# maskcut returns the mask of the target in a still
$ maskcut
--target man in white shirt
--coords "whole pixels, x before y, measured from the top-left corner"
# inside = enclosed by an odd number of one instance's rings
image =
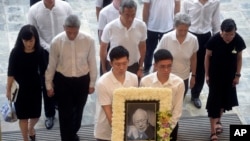
[[[100,44],[101,42],[101,38],[104,27],[109,23],[114,20],[118,18],[120,14],[119,15],[119,11],[120,5],[122,0],[113,0],[113,2],[105,7],[100,11],[98,22],[98,34]],[[103,74],[101,66],[101,61],[100,63],[100,75],[102,75]],[[108,45],[108,50],[106,51],[109,51],[109,47]],[[110,62],[105,62],[108,63]]]
[[[66,17],[72,13],[72,9],[68,3],[60,0],[42,0],[33,5],[29,10],[28,15],[28,23],[35,26],[38,31],[41,46],[48,51],[49,51],[51,41],[57,34],[63,31],[63,23]],[[47,129],[51,129],[52,128],[54,124],[55,108],[55,99],[53,98],[48,98],[47,93],[44,82],[44,78],[42,78],[43,82],[43,89],[44,109],[46,118],[45,123],[45,125]]]
[[[164,49],[158,49],[154,54],[154,67],[156,71],[156,72],[149,74],[141,79],[140,86],[143,87],[153,87],[166,88],[170,88],[172,91],[172,114],[171,125],[173,129],[173,130],[170,136],[172,137],[171,141],[177,141],[178,123],[180,116],[181,118],[184,93],[184,83],[182,79],[176,75],[171,73],[171,70],[173,62],[173,57],[169,51]]]
[[[191,25],[189,29],[190,32],[194,34],[197,38],[199,43],[199,49],[197,53],[197,62],[196,77],[196,82],[194,86],[191,90],[191,100],[196,108],[201,108],[201,104],[202,104],[199,98],[201,92],[204,84],[205,77],[204,62],[205,52],[206,50],[205,45],[210,38],[212,34],[219,32],[220,28],[220,9],[219,11],[220,1],[218,0],[184,0],[183,3],[181,11],[184,13],[188,14],[191,18]]]
[[[94,135],[97,141],[110,141],[111,139],[111,134],[112,112],[112,103],[113,93],[115,89],[126,87],[138,87],[138,79],[136,75],[132,73],[127,71],[128,66],[129,62],[129,53],[125,48],[121,46],[118,46],[113,48],[110,52],[109,56],[110,58],[110,62],[112,69],[108,72],[102,75],[99,79],[96,86],[97,94],[96,109],[94,133]]]
[[[143,10],[142,14],[143,20],[147,25],[147,37],[148,35],[146,42],[146,54],[144,62],[144,74],[148,74],[152,63],[153,53],[160,39],[162,38],[163,34],[167,33],[173,29],[173,22],[174,14],[178,13],[180,10],[180,0],[142,0],[143,4]]]
[[[28,23],[33,25],[37,28],[39,35],[41,46],[48,51],[49,51],[51,41],[57,34],[63,31],[63,23],[65,19],[68,15],[72,14],[72,9],[70,5],[66,2],[61,0],[43,0],[38,2],[31,7],[30,8],[28,14]]]
[[[126,0],[121,3],[120,12],[120,16],[119,18],[114,20],[105,26],[101,39],[100,53],[100,57],[102,66],[102,69],[103,73],[107,72],[110,68],[106,62],[107,60],[110,61],[108,57],[109,52],[107,52],[107,48],[109,43],[110,43],[110,50],[119,45],[121,45],[125,47],[128,51],[130,55],[129,58],[129,64],[128,71],[135,73],[138,77],[142,77],[143,73],[143,63],[145,54],[146,46],[146,37],[147,39],[146,30],[146,26],[144,22],[136,18],[135,19],[136,14],[137,4],[132,0]]]
[[[49,63],[48,67],[46,71],[46,87],[48,92],[48,96],[51,97],[56,93],[58,104],[59,117],[60,129],[61,137],[62,141],[78,141],[79,139],[77,133],[81,126],[81,123],[83,111],[88,95],[94,92],[94,88],[97,75],[97,71],[95,49],[95,43],[94,39],[85,33],[79,31],[81,24],[79,18],[75,15],[69,15],[66,19],[64,23],[64,28],[65,32],[60,33],[54,38],[51,44],[49,59]]]

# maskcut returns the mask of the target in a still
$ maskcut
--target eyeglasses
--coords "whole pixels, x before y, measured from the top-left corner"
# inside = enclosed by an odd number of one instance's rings
[[[139,119],[141,120],[137,120],[136,119],[135,124],[143,123],[146,122],[147,119]]]
[[[113,64],[118,67],[124,66],[127,66],[128,64],[128,62],[118,63],[117,62]]]

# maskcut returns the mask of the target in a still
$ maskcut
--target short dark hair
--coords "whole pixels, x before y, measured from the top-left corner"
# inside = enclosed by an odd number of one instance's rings
[[[230,32],[234,30],[235,30],[236,32],[237,28],[235,21],[232,19],[226,19],[222,22],[221,27],[221,31],[224,32],[222,31],[229,32]]]
[[[127,49],[126,49],[122,46],[118,46],[114,48],[110,51],[109,55],[111,63],[114,59],[119,59],[123,57],[127,57],[129,60],[129,53]]]
[[[121,13],[124,12],[125,7],[126,8],[135,8],[136,11],[137,9],[137,5],[135,1],[133,0],[122,0],[119,10]]]
[[[154,54],[154,59],[155,63],[159,63],[157,62],[164,60],[169,60],[173,61],[173,56],[172,55],[168,50],[164,49],[161,49],[157,50]]]

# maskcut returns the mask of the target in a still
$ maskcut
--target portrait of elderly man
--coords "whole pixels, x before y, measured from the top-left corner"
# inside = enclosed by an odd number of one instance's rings
[[[155,138],[155,128],[154,126],[150,124],[149,120],[149,116],[146,110],[142,109],[143,108],[140,108],[136,109],[132,116],[132,122],[133,124],[128,126],[127,131],[127,140],[154,140]]]

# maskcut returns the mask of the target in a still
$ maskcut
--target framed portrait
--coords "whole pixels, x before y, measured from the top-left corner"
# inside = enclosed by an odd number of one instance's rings
[[[112,135],[111,140],[120,141],[149,141],[147,140],[153,141],[157,141],[158,136],[157,134],[159,129],[157,124],[159,119],[158,113],[162,111],[170,111],[172,108],[172,93],[171,89],[163,88],[148,88],[123,88],[117,89],[114,93],[113,97],[112,112],[113,110],[112,119]]]
[[[157,120],[156,122],[157,116],[156,112],[157,113],[159,109],[159,101],[154,100],[150,101],[140,101],[134,100],[136,101],[129,101],[129,100],[125,102],[125,132],[124,137],[125,141],[134,140],[148,140],[155,141],[157,137],[156,131],[157,125]]]

